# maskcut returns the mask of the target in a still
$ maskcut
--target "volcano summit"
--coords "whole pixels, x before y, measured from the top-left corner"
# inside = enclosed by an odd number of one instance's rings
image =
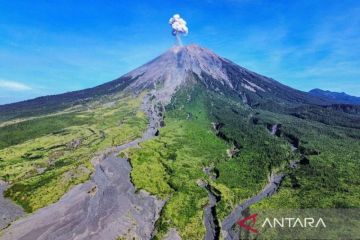
[[[297,90],[244,68],[197,45],[173,47],[159,57],[121,77],[97,87],[0,106],[0,174],[4,198],[0,198],[1,214],[2,239],[220,239],[237,239],[244,236],[236,223],[246,210],[269,208],[313,208],[360,207],[359,187],[360,123],[360,106],[339,103]]]

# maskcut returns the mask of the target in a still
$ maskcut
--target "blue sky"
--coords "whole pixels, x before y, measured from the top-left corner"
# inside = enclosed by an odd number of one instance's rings
[[[336,91],[341,91],[360,96],[360,1],[303,0],[299,1],[223,0],[183,1],[136,1],[106,1],[72,0],[26,1],[0,1],[0,104],[13,102],[38,96],[59,93],[91,87],[114,79],[157,56],[175,44],[167,20],[175,13],[180,13],[187,22],[190,32],[182,41],[186,44],[195,43],[206,47],[244,67],[275,79],[294,88],[306,91],[316,87]]]

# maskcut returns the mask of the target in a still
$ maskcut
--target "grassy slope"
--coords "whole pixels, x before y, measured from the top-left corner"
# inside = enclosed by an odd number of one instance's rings
[[[0,147],[0,177],[11,183],[11,187],[6,191],[5,195],[24,207],[27,212],[31,212],[56,201],[72,186],[88,179],[92,170],[91,159],[95,153],[113,145],[118,145],[140,136],[146,127],[146,116],[140,109],[141,97],[134,99],[127,97],[113,97],[115,98],[91,103],[87,111],[79,111],[55,116],[39,118],[10,125],[0,128]]]
[[[54,132],[59,131],[68,126],[77,126],[82,125],[88,123],[92,120],[90,114],[84,115],[80,115],[76,113],[66,113],[56,116],[50,116],[39,119],[35,119],[14,124],[2,127],[1,129],[0,136],[1,141],[0,144],[0,149],[2,149],[14,145],[20,144],[28,140],[40,137],[48,134]]]
[[[290,151],[290,146],[285,140],[272,137],[264,125],[253,125],[254,112],[240,104],[238,100],[234,101],[213,95],[212,97],[209,117],[215,122],[220,122],[225,124],[221,130],[231,142],[236,141],[240,146],[238,155],[225,161],[219,162],[216,166],[220,173],[218,178],[213,185],[220,190],[222,190],[222,201],[217,205],[218,213],[218,217],[222,219],[231,212],[234,206],[259,192],[266,184],[268,178],[272,172],[277,172],[284,168],[288,162],[296,158],[296,155]]]
[[[167,108],[165,121],[166,125],[160,132],[160,136],[144,143],[140,149],[133,149],[128,152],[133,166],[132,179],[138,189],[144,189],[160,197],[168,200],[157,223],[158,237],[162,236],[171,227],[176,227],[184,239],[202,239],[205,231],[203,224],[203,209],[208,200],[206,191],[197,185],[197,179],[205,179],[221,193],[221,200],[217,207],[217,214],[221,221],[234,206],[259,192],[266,183],[270,173],[274,171],[286,171],[290,174],[285,179],[278,194],[257,204],[254,208],[305,207],[343,207],[360,206],[359,190],[360,182],[358,173],[360,146],[356,139],[360,138],[360,130],[333,126],[331,122],[326,124],[271,112],[247,109],[238,99],[226,97],[208,91],[199,86],[180,91]],[[51,116],[14,124],[0,128],[0,177],[12,184],[6,194],[24,207],[30,212],[56,201],[73,185],[88,179],[92,167],[89,161],[94,153],[109,146],[116,145],[140,136],[146,125],[146,119],[143,113],[139,111],[140,99],[130,99],[105,100],[117,102],[113,104],[93,103],[88,110],[62,114],[53,118]],[[272,137],[266,128],[267,123],[281,123],[283,131],[299,138],[301,147],[320,150],[321,154],[309,156],[310,164],[301,166],[295,170],[286,168],[289,161],[299,159],[300,153],[290,151],[290,145],[284,137]],[[219,177],[212,181],[203,171],[204,166],[214,166],[219,172]],[[236,143],[240,149],[239,154],[231,158],[225,152]],[[224,123],[220,131],[225,138],[217,137],[211,122]],[[81,144],[77,148],[71,147],[73,140],[80,140]],[[293,187],[296,180],[301,187]],[[13,131],[16,137],[10,137]]]
[[[142,148],[131,150],[130,155],[133,168],[132,177],[136,186],[168,200],[157,224],[158,238],[164,235],[170,227],[176,227],[184,239],[202,239],[205,231],[203,224],[203,208],[208,201],[206,192],[195,183],[199,179],[206,180],[221,193],[221,200],[217,206],[217,216],[221,220],[228,214],[234,206],[259,192],[267,182],[269,173],[282,171],[288,173],[278,194],[257,204],[254,208],[307,207],[343,207],[360,206],[359,195],[359,176],[355,173],[359,168],[357,157],[360,151],[359,142],[354,141],[354,137],[360,135],[358,130],[332,126],[309,120],[304,120],[291,116],[259,110],[252,110],[239,103],[238,99],[233,100],[195,86],[194,89],[186,89],[179,92],[167,109],[165,121],[166,125],[160,132],[160,136],[142,144]],[[290,161],[300,159],[300,151],[292,152],[288,140],[284,135],[277,137],[270,135],[266,125],[281,123],[283,132],[294,135],[300,139],[300,146],[306,149],[318,149],[322,154],[310,156],[310,163],[293,170],[287,167]],[[214,166],[219,172],[219,177],[212,181],[202,170],[204,166]],[[241,147],[239,154],[231,159],[226,154],[226,150],[235,144]],[[225,124],[220,130],[226,138],[218,138],[212,126],[212,121]],[[294,181],[300,183],[300,188],[295,188]]]
[[[159,239],[171,227],[176,227],[184,239],[199,239],[203,238],[205,231],[203,224],[203,209],[208,200],[206,191],[198,186],[196,182],[200,178],[209,181],[222,195],[222,199],[218,207],[218,217],[223,218],[238,203],[258,192],[266,183],[269,173],[281,165],[290,155],[290,146],[284,141],[272,138],[262,127],[253,127],[249,121],[249,111],[241,105],[222,98],[197,86],[193,89],[186,89],[179,93],[168,107],[165,120],[166,126],[161,129],[159,137],[143,143],[141,149],[132,149],[130,153],[131,162],[133,166],[132,179],[136,186],[168,200],[157,226]],[[234,145],[232,141],[226,141],[216,136],[211,122],[221,122],[225,123],[223,130],[227,137],[234,139],[243,146],[238,157],[229,158],[225,151]],[[204,166],[213,166],[220,171],[220,176],[216,181],[212,181],[203,171]]]
[[[225,157],[226,153],[227,144],[216,137],[211,130],[211,125],[206,113],[203,100],[204,96],[199,96],[195,101],[191,101],[184,105],[183,104],[185,96],[179,96],[179,100],[173,104],[167,112],[166,119],[166,127],[162,128],[159,137],[141,144],[142,148],[131,150],[130,156],[133,167],[132,175],[132,179],[135,185],[163,198],[170,196],[158,223],[159,235],[164,234],[169,226],[175,226],[180,230],[184,239],[201,239],[204,233],[204,229],[202,226],[202,210],[207,202],[207,193],[196,184],[197,179],[206,177],[202,170],[203,167],[211,163],[219,161]],[[192,113],[188,120],[188,113]]]

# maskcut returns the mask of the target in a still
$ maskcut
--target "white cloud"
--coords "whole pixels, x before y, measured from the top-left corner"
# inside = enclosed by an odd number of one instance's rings
[[[31,87],[25,84],[19,82],[13,81],[4,80],[0,79],[0,89],[4,89],[16,91],[20,91],[31,90]]]

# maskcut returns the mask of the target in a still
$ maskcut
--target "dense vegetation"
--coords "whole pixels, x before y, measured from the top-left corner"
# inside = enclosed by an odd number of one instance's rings
[[[258,193],[266,184],[271,173],[283,171],[286,175],[277,194],[256,204],[252,209],[271,208],[360,207],[360,181],[358,156],[360,156],[360,118],[356,109],[351,107],[342,108],[271,102],[253,93],[247,93],[247,103],[241,95],[228,93],[220,83],[211,90],[205,86],[213,81],[203,85],[194,82],[181,89],[166,108],[165,127],[161,128],[159,136],[141,144],[141,148],[128,149],[123,154],[129,157],[133,168],[131,178],[137,189],[143,189],[167,201],[156,224],[157,238],[161,238],[171,228],[175,227],[184,239],[203,239],[205,232],[203,221],[204,208],[209,201],[207,191],[199,185],[200,181],[206,181],[221,198],[216,207],[216,214],[219,221],[223,220],[235,206]],[[88,179],[92,170],[91,159],[98,152],[110,146],[118,145],[140,136],[146,127],[146,117],[140,109],[142,95],[135,98],[120,96],[106,96],[48,115],[4,122],[0,126],[0,178],[10,183],[10,188],[4,193],[30,212],[56,201],[72,186]],[[280,126],[275,135],[269,134],[274,123]],[[296,168],[289,168],[289,162],[301,160]],[[291,144],[298,148],[293,152]],[[14,117],[9,115],[6,119]]]
[[[140,110],[141,96],[137,98],[115,96],[115,97],[94,102],[86,106],[86,110],[81,111],[60,113],[55,116],[41,117],[4,126],[0,130],[0,147],[0,177],[11,184],[5,194],[23,207],[28,213],[56,201],[72,186],[88,179],[92,170],[92,165],[90,161],[96,153],[108,147],[121,144],[141,136],[146,126],[146,118],[144,113]]]
[[[252,114],[251,110],[239,103],[220,96],[198,85],[194,85],[179,92],[167,108],[166,117],[166,126],[160,130],[160,136],[156,138],[141,144],[142,149],[131,149],[129,154],[133,168],[132,179],[137,188],[146,190],[151,193],[168,200],[157,224],[158,238],[164,235],[170,227],[176,227],[184,239],[202,239],[205,232],[203,225],[203,210],[208,201],[207,192],[198,185],[199,180],[204,180],[210,183],[221,195],[221,200],[217,208],[219,218],[223,219],[237,203],[241,202],[255,194],[265,185],[271,172],[281,168],[293,157],[289,145],[285,140],[272,138],[264,126],[255,126],[251,118]],[[204,167],[211,167],[220,173],[216,181],[204,172]],[[238,149],[237,154],[228,156],[231,149]],[[214,129],[215,123],[221,124],[221,129]]]
[[[82,115],[73,112],[71,113],[65,113],[57,115],[44,117],[43,118],[33,119],[5,126],[1,128],[0,135],[1,142],[0,143],[0,149],[6,148],[6,147],[23,143],[27,140],[36,138],[47,135],[51,133],[59,131],[69,126],[78,126],[91,123],[92,119],[90,114]]]
[[[287,170],[288,175],[284,180],[278,194],[261,202],[253,207],[260,208],[334,208],[347,208],[360,206],[360,176],[358,173],[360,166],[359,158],[360,154],[360,130],[355,128],[349,128],[326,124],[321,122],[305,120],[284,115],[275,115],[269,112],[263,112],[264,120],[281,123],[283,131],[297,136],[300,140],[300,147],[297,153],[302,149],[315,149],[319,154],[305,154],[308,161],[303,164],[299,164],[297,168]],[[334,118],[339,119],[340,113],[333,112]],[[345,122],[341,125],[348,124],[350,122]],[[329,115],[329,121],[332,121]]]
[[[253,109],[241,103],[236,97],[223,96],[197,85],[180,90],[166,110],[166,126],[160,130],[160,136],[142,144],[142,149],[132,149],[129,155],[133,166],[132,177],[134,184],[138,187],[167,200],[165,207],[157,224],[157,238],[161,238],[170,228],[175,227],[184,239],[202,239],[205,231],[203,224],[203,210],[208,201],[206,191],[197,184],[200,179],[208,182],[222,197],[217,206],[217,216],[220,221],[238,204],[262,190],[272,172],[285,172],[286,176],[278,194],[257,204],[254,208],[267,208],[356,207],[360,206],[359,195],[359,177],[356,173],[360,166],[357,158],[360,152],[359,138],[360,134],[356,127],[358,116],[324,109],[319,113],[319,119],[314,118],[314,107],[302,108],[301,114],[308,114],[303,119],[292,115],[293,108],[289,108],[283,113],[276,113],[263,109]],[[210,167],[217,172],[216,180],[204,172],[204,167]],[[273,124],[281,124],[279,132],[274,136],[269,133]],[[289,163],[302,159],[295,169],[289,167]],[[291,144],[296,146],[298,150],[292,151]],[[327,122],[320,121],[327,116]]]
[[[157,224],[160,232],[159,235],[164,234],[169,226],[175,226],[181,230],[182,235],[190,239],[200,239],[203,235],[205,230],[202,225],[202,220],[203,208],[207,202],[207,195],[206,191],[197,185],[197,180],[201,178],[207,178],[202,167],[210,165],[225,158],[228,144],[215,136],[211,129],[211,123],[207,117],[205,106],[203,101],[204,95],[201,94],[192,100],[183,105],[187,96],[184,92],[174,104],[169,106],[166,118],[166,126],[161,131],[159,137],[141,144],[142,149],[132,149],[130,155],[131,162],[133,166],[132,177],[133,181],[138,188],[142,188],[156,195],[168,200],[161,217]]]

